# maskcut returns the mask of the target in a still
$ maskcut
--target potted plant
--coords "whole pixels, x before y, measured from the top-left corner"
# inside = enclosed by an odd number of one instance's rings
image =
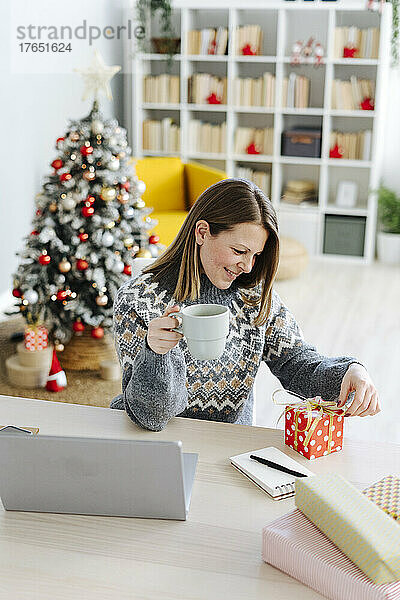
[[[136,0],[136,9],[139,23],[146,32],[148,22],[148,18],[153,16],[157,13],[159,18],[161,37],[154,38],[150,39],[156,53],[168,54],[168,70],[172,66],[174,54],[180,51],[180,38],[175,37],[174,28],[172,22],[172,11],[171,0]],[[148,44],[150,40],[144,38],[140,45],[142,51],[149,51]]]
[[[400,198],[393,190],[381,185],[377,192],[378,194],[378,230],[377,237],[378,257],[380,261],[390,264],[400,264]]]

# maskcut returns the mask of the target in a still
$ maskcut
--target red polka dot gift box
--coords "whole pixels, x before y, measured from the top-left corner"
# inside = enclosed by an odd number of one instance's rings
[[[292,448],[310,460],[342,450],[343,440],[344,409],[338,409],[335,402],[324,402],[319,396],[294,405],[286,405],[285,410],[285,444]]]

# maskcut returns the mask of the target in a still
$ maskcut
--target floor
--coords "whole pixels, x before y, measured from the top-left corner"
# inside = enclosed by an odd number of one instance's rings
[[[346,419],[345,433],[349,438],[400,443],[400,268],[375,263],[370,266],[316,260],[311,260],[305,272],[298,278],[276,283],[276,289],[285,303],[292,312],[303,331],[305,339],[316,346],[319,352],[328,355],[350,355],[358,358],[367,368],[379,393],[382,409],[380,413],[372,417],[354,417]],[[279,381],[271,375],[266,365],[262,364],[256,380],[256,425],[275,428],[282,409],[272,404],[271,395],[274,390],[281,387]]]

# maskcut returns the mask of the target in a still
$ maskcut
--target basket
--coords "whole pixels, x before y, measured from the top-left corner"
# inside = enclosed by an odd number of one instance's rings
[[[152,38],[152,43],[154,47],[155,52],[159,54],[176,54],[180,52],[180,48],[181,38],[172,38],[164,37],[162,38]]]
[[[63,369],[70,370],[100,370],[100,363],[105,360],[109,360],[118,361],[114,345],[113,337],[110,332],[105,332],[104,338],[96,339],[91,336],[89,331],[85,331],[80,335],[74,335],[66,345],[64,351],[58,356]]]

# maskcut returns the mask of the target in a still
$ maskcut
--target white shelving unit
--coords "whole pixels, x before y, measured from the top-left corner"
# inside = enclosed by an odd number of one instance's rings
[[[126,111],[134,155],[138,157],[171,155],[170,153],[142,151],[142,125],[144,120],[171,117],[180,125],[180,156],[184,162],[194,160],[225,170],[229,176],[235,177],[239,166],[271,171],[271,199],[278,213],[281,233],[299,239],[312,254],[367,263],[374,258],[376,221],[376,200],[374,191],[379,186],[383,149],[383,129],[386,105],[385,89],[388,77],[390,60],[391,4],[385,4],[382,15],[367,11],[364,0],[298,2],[248,0],[245,10],[240,0],[196,0],[174,0],[173,16],[177,37],[181,36],[181,54],[175,56],[171,73],[180,76],[180,104],[152,104],[142,102],[143,78],[147,73],[155,75],[167,72],[166,55],[132,52],[132,46],[125,47],[125,71],[133,74],[125,92]],[[380,31],[379,59],[340,59],[333,56],[335,26],[349,26],[378,27]],[[332,82],[335,78],[348,79],[352,75],[375,79],[375,111],[344,111],[331,109]],[[275,108],[234,106],[233,81],[236,77],[258,77],[267,70],[276,76]],[[326,218],[331,215],[339,218],[338,237],[343,223],[355,217],[358,230],[364,230],[364,248],[358,255],[324,253]],[[367,161],[329,158],[330,131],[357,131],[362,129],[372,129],[371,159]],[[321,158],[300,158],[281,155],[282,130],[305,125],[322,127]],[[188,78],[195,73],[211,73],[228,79],[227,105],[194,105],[187,102]],[[187,128],[192,117],[213,123],[226,122],[226,154],[192,152]],[[221,26],[228,27],[228,54],[224,56],[187,55],[185,46],[187,30]],[[273,152],[271,156],[234,154],[234,135],[237,126],[274,127]],[[307,75],[311,80],[310,107],[305,109],[282,108],[282,79],[292,71]],[[314,207],[291,206],[280,201],[286,180],[308,178],[316,181],[318,188],[318,204]],[[263,56],[238,56],[234,54],[236,26],[260,23],[263,33]],[[323,65],[317,68],[312,64],[303,64],[298,67],[291,67],[291,47],[296,40],[306,40],[312,36],[321,42],[326,54]],[[358,205],[353,209],[343,209],[334,204],[339,180],[351,180],[357,182],[359,190]],[[148,37],[161,36],[155,18],[149,25]],[[351,235],[351,228],[345,226],[344,231]],[[128,17],[135,12],[133,3]]]

